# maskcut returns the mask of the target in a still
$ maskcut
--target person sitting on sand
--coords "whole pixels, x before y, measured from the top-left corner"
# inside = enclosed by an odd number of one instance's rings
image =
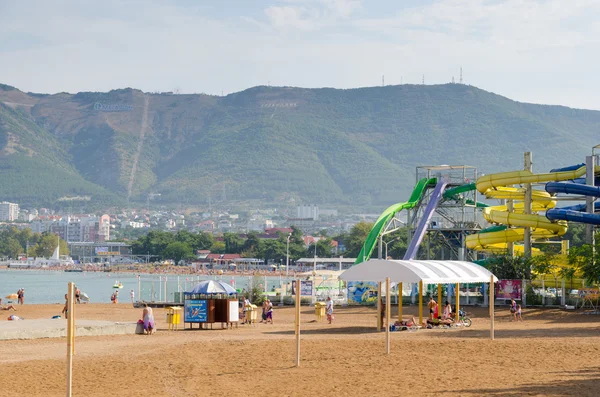
[[[152,308],[147,305],[149,304],[145,303],[144,304],[143,314],[144,330],[145,330],[147,335],[154,333],[155,325]]]
[[[16,311],[16,309],[13,305],[9,305],[5,307],[0,307],[1,310],[8,310],[6,311],[11,310]]]
[[[418,323],[414,316],[410,318],[412,319],[406,320],[396,321],[394,324],[395,326],[400,327],[410,327],[418,325]]]
[[[453,324],[453,323],[452,319],[443,319],[440,317],[433,319],[429,319],[427,320],[427,324],[433,325],[436,326],[444,325],[449,326]]]

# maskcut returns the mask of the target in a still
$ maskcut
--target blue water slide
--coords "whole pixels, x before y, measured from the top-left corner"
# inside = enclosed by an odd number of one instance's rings
[[[413,260],[416,256],[420,245],[431,221],[434,212],[443,196],[443,193],[447,185],[447,181],[442,178],[437,183],[430,197],[429,201],[419,222],[418,226],[406,252],[403,259],[406,260]]]
[[[585,203],[573,206],[553,209],[546,211],[546,217],[551,220],[562,220],[595,225],[600,225],[600,214],[585,213],[586,207]],[[600,212],[600,202],[596,202],[594,205],[594,212]]]
[[[567,207],[551,209],[546,212],[546,217],[551,220],[563,220],[588,224],[600,225],[600,214],[587,213],[585,203]],[[550,182],[546,184],[545,189],[548,193],[554,194],[558,193],[580,195],[585,196],[600,197],[600,178],[595,178],[595,186],[590,186],[585,184],[585,178],[579,178],[569,182]],[[572,166],[551,170],[551,172],[568,171],[577,169],[585,164],[580,164]],[[600,211],[600,201],[594,204],[594,212]]]
[[[581,195],[587,196],[600,197],[600,187],[595,186],[591,186],[572,182],[550,182],[546,184],[545,189],[547,192],[552,194],[559,193]]]

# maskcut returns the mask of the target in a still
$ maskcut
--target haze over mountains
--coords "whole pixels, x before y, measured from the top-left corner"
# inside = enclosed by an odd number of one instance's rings
[[[377,208],[405,200],[415,184],[416,165],[463,164],[475,166],[484,174],[523,168],[523,151],[533,151],[534,171],[539,172],[584,161],[592,146],[600,143],[600,112],[521,103],[467,85],[447,84],[434,86],[414,85],[375,87],[344,90],[324,88],[314,89],[260,86],[222,97],[199,94],[146,93],[133,89],[118,89],[107,93],[85,92],[74,94],[62,93],[51,95],[25,93],[6,85],[0,86],[0,199],[27,205],[61,206],[75,199],[101,206],[131,202],[145,202],[149,193],[160,193],[159,202],[189,205],[223,202],[261,202],[267,204],[294,205],[309,203],[332,206],[347,205]]]

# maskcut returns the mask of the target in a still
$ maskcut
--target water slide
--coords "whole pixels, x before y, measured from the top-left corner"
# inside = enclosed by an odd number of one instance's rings
[[[374,248],[377,243],[378,237],[387,224],[394,216],[397,212],[414,208],[418,204],[427,188],[437,184],[437,180],[434,178],[428,179],[423,177],[416,185],[408,201],[403,203],[397,203],[387,208],[380,216],[375,223],[368,236],[355,262],[356,263],[360,263],[369,259]]]
[[[431,195],[428,203],[421,218],[406,252],[403,259],[406,260],[412,260],[416,257],[419,247],[431,221],[433,214],[439,203],[442,199],[443,193],[448,183],[443,177],[436,185]]]
[[[550,182],[546,184],[545,189],[548,193],[555,194],[561,193],[564,194],[572,194],[582,196],[600,197],[600,177],[594,177],[594,186],[585,185],[585,178],[578,178],[568,182]],[[600,214],[587,213],[585,203],[572,206],[553,209],[546,211],[546,217],[551,220],[561,220],[589,224],[600,225]],[[572,170],[573,168],[583,166],[584,164],[577,165],[553,170],[550,172],[565,171]],[[600,212],[600,202],[596,202],[594,206],[594,212]]]
[[[547,173],[537,174],[527,171],[515,171],[488,175],[478,178],[476,185],[477,190],[488,198],[516,200],[521,201],[514,204],[513,212],[509,212],[506,205],[495,206],[484,208],[482,212],[484,217],[488,222],[510,226],[520,227],[516,229],[507,228],[503,230],[489,229],[473,235],[467,236],[466,244],[469,249],[483,250],[501,252],[506,250],[507,243],[523,241],[524,237],[524,227],[531,227],[533,239],[544,239],[564,235],[567,230],[566,222],[562,221],[555,222],[543,215],[534,214],[541,211],[547,212],[555,208],[556,202],[548,192],[535,190],[532,191],[532,214],[525,214],[523,208],[525,189],[510,187],[516,185],[528,183],[542,183],[575,180],[582,177],[586,173],[585,165],[570,169]],[[522,251],[522,247],[516,246],[515,251]]]
[[[467,184],[452,188],[446,190],[443,195],[444,200],[450,200],[459,201],[463,199],[462,193],[465,193],[471,191],[476,190],[476,182]],[[485,208],[489,206],[485,203],[479,202],[475,202],[472,200],[468,199],[464,202],[468,205],[474,205],[478,208]]]

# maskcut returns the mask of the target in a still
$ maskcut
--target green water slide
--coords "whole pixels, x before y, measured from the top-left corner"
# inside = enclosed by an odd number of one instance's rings
[[[360,263],[369,259],[374,248],[377,243],[378,238],[382,230],[398,211],[414,208],[422,198],[424,193],[428,187],[435,186],[436,182],[435,178],[428,179],[423,177],[416,185],[408,201],[403,203],[398,203],[389,207],[383,212],[375,223],[368,236],[355,262],[356,263]]]
[[[449,189],[444,192],[443,197],[446,200],[456,200],[458,201],[462,199],[462,193],[476,190],[476,183],[471,183],[463,185],[453,188]],[[474,202],[473,200],[467,199],[465,204],[472,205],[476,205],[477,208],[484,208],[489,206],[481,202]]]
[[[434,187],[437,181],[436,178],[427,179],[427,177],[419,180],[407,202],[395,204],[385,210],[375,223],[368,236],[354,264],[360,263],[369,259],[376,244],[379,236],[381,232],[388,222],[397,212],[408,209],[414,208],[421,199],[424,193],[428,187]],[[471,191],[476,190],[476,183],[470,183],[446,190],[443,195],[443,199],[448,200],[462,200],[462,194]],[[489,206],[481,202],[475,202],[467,198],[466,204],[471,205],[476,205],[477,208],[484,208]]]

